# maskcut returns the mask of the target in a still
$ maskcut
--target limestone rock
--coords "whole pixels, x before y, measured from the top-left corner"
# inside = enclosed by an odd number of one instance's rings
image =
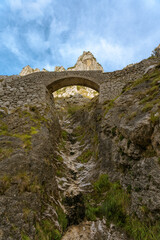
[[[99,70],[103,71],[103,67],[98,63],[96,59],[90,51],[86,52],[84,51],[82,55],[78,58],[77,62],[74,67],[70,67],[66,70],[70,71],[89,70]]]
[[[27,66],[23,68],[19,75],[22,76],[23,76],[36,72],[40,72],[40,69],[38,68],[32,69],[34,68],[31,68],[28,64]],[[42,71],[46,72],[48,71],[44,68],[43,67]]]
[[[69,87],[66,87],[62,88],[57,91],[55,91],[53,95],[54,95],[54,97],[62,98],[74,96],[77,94],[89,99],[94,97],[98,95],[98,93],[94,90],[93,89],[82,86],[73,86]]]
[[[22,76],[24,76],[35,72],[39,72],[40,71],[37,67],[36,69],[31,68],[28,64],[27,66],[23,68],[19,75]]]
[[[66,71],[64,67],[62,66],[55,66],[55,67],[54,71],[57,72],[59,72]]]

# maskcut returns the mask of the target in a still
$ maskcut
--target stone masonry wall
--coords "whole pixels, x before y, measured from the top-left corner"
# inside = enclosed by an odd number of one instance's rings
[[[27,105],[34,105],[38,107],[40,107],[45,104],[46,94],[46,87],[41,83],[39,81],[38,85],[36,80],[35,82],[33,78],[32,81],[27,81],[30,80],[26,78],[25,81],[22,77],[16,76],[11,76],[9,77],[1,78],[0,83],[0,106],[2,111],[6,111],[8,113],[12,112],[12,110],[17,108],[20,107],[27,107]]]
[[[126,84],[126,83],[134,81],[139,78],[147,71],[148,67],[155,65],[159,62],[160,59],[156,58],[150,58],[143,61],[130,67],[118,71],[110,72],[103,73],[99,71],[79,71],[75,72],[69,71],[61,73],[62,72],[44,72],[34,73],[23,77],[17,76],[0,76],[0,105],[1,111],[5,111],[8,113],[12,112],[13,109],[20,107],[27,107],[27,105],[33,105],[41,108],[41,106],[46,104],[46,100],[48,92],[47,86],[51,85],[51,90],[55,84],[62,88],[64,81],[62,81],[66,74],[66,78],[69,84],[69,78],[70,76],[72,85],[78,83],[78,81],[86,82],[88,81],[84,79],[89,79],[88,87],[92,87],[91,83],[99,85],[100,89],[99,94],[99,101],[102,102],[112,99],[119,95]],[[79,75],[82,78],[79,81]]]
[[[113,99],[120,94],[124,87],[127,83],[135,81],[137,79],[142,77],[145,72],[146,74],[146,72],[150,66],[153,66],[157,64],[160,60],[160,58],[149,58],[151,59],[146,59],[142,61],[139,63],[133,65],[133,66],[125,68],[124,69],[112,72],[107,72],[103,74],[104,76],[104,80],[100,87],[100,97],[99,101],[102,102],[109,99]]]

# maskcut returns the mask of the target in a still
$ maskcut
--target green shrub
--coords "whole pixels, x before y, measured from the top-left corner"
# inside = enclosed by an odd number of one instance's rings
[[[7,124],[6,124],[2,121],[0,119],[0,135],[9,135],[8,128]]]
[[[93,184],[94,190],[99,193],[101,193],[109,189],[110,187],[110,183],[108,179],[108,175],[104,174],[103,174],[101,175],[100,175],[99,179]]]
[[[68,139],[68,135],[67,131],[63,130],[62,131],[62,138],[66,141]]]
[[[92,221],[96,221],[97,215],[99,212],[99,207],[94,207],[88,204],[89,205],[86,205],[85,215],[88,220]]]
[[[36,223],[36,227],[37,235],[36,233],[37,240],[60,240],[61,238],[61,234],[55,227],[53,223],[49,220],[44,220],[40,223]]]
[[[93,154],[93,153],[94,152],[89,149],[86,150],[76,159],[82,163],[87,163],[90,159]]]
[[[11,148],[0,148],[0,161],[4,159],[5,158],[7,158],[13,153],[14,149],[10,147]]]
[[[145,112],[150,111],[153,107],[152,101],[151,103],[145,103],[147,104],[143,107],[142,111]]]
[[[108,223],[113,223],[120,227],[124,231],[126,231],[127,235],[131,238],[135,240],[160,240],[160,221],[157,221],[153,226],[147,219],[142,222],[136,217],[128,214],[128,209],[130,202],[130,198],[129,194],[122,189],[119,183],[112,183],[108,180],[108,176],[106,174],[102,174],[97,181],[93,184],[94,190],[89,196],[85,196],[86,218],[89,220],[94,221],[98,218],[105,217]],[[141,211],[145,211],[148,216],[148,209],[146,209],[146,206],[141,206]],[[131,187],[130,184],[127,190],[131,191]],[[97,202],[97,197],[100,199]]]
[[[158,123],[159,119],[159,116],[155,116],[155,113],[151,113],[151,114],[150,118],[152,123],[154,124]]]
[[[22,233],[21,236],[22,240],[31,240],[30,237],[29,238],[26,234]]]
[[[57,158],[57,159],[59,162],[63,162],[63,160],[62,156],[58,155]]]
[[[66,230],[68,223],[68,221],[66,215],[62,209],[63,208],[58,207],[60,208],[56,208],[56,211],[58,215],[58,221],[64,233],[65,229]]]

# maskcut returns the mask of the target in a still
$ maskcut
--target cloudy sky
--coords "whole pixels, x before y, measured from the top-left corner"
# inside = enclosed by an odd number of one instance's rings
[[[105,71],[111,71],[123,68],[128,64],[138,62],[150,56],[153,50],[160,42],[160,0],[0,0],[0,75],[7,74],[7,75],[18,74],[24,66],[29,65],[33,68],[45,68],[52,71],[56,65],[62,65],[66,68],[74,65],[79,55],[86,51],[91,51],[102,65]]]

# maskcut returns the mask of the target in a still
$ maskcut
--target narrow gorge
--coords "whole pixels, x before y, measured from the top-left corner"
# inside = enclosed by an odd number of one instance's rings
[[[160,240],[160,234],[160,87],[160,56],[153,56],[138,63],[121,70],[110,73],[103,73],[103,69],[96,61],[92,54],[84,52],[74,67],[66,70],[62,67],[56,67],[55,72],[36,72],[27,67],[21,72],[20,76],[0,76],[0,189],[0,240],[118,240]],[[94,84],[92,90],[83,86]],[[93,90],[95,88],[99,89],[99,93]],[[54,94],[51,90],[56,86]],[[70,80],[71,84],[67,89]],[[72,86],[77,82],[77,86]]]

